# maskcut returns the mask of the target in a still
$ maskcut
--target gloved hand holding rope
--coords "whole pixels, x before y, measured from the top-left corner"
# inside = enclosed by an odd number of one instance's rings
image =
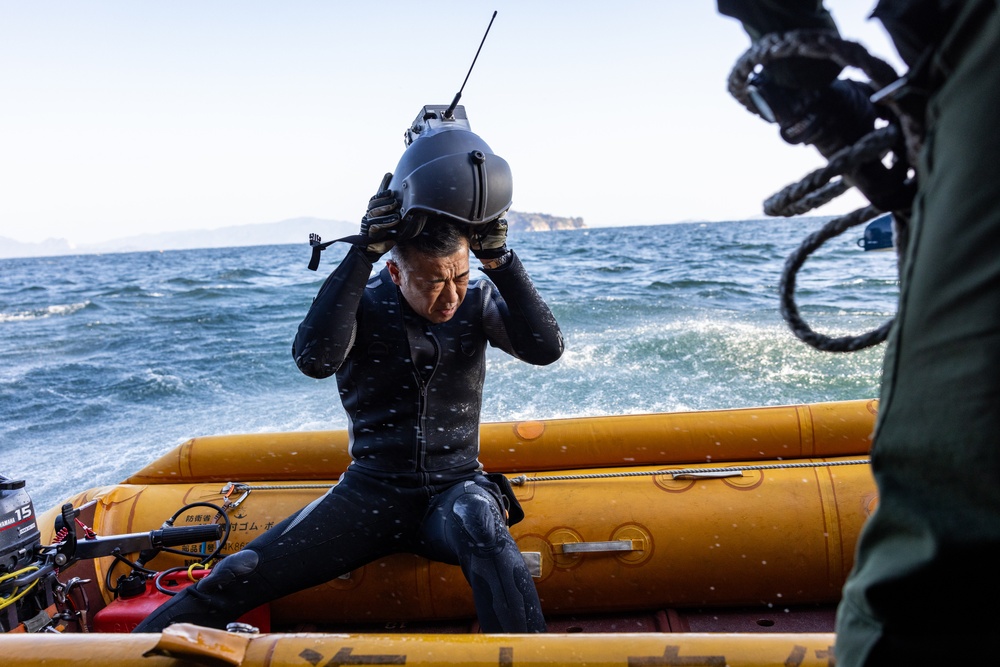
[[[795,216],[833,200],[854,184],[874,205],[830,221],[821,230],[808,236],[786,262],[781,281],[781,313],[796,336],[818,349],[829,351],[851,351],[875,345],[886,339],[891,320],[874,331],[858,336],[833,338],[814,332],[803,320],[794,301],[795,276],[808,255],[828,239],[876,217],[882,211],[893,211],[897,224],[904,228],[916,187],[910,168],[919,148],[919,124],[889,100],[880,107],[873,102],[878,90],[899,79],[892,67],[869,54],[861,45],[840,39],[836,34],[825,31],[801,31],[766,35],[740,58],[729,76],[729,92],[749,110],[779,125],[782,138],[790,144],[811,143],[830,161],[826,167],[813,172],[765,201],[767,215]],[[795,56],[831,61],[843,67],[856,67],[871,77],[871,84],[845,79],[821,82],[811,88],[787,86],[769,76],[767,64]],[[905,245],[905,230],[900,235],[899,249]],[[884,163],[890,152],[893,160]]]

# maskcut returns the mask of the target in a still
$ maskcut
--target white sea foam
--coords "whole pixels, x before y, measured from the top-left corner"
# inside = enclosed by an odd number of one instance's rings
[[[22,311],[18,311],[7,313],[0,312],[0,323],[11,322],[28,321],[47,318],[49,317],[70,315],[83,309],[90,305],[90,300],[80,303],[52,305],[46,307]]]

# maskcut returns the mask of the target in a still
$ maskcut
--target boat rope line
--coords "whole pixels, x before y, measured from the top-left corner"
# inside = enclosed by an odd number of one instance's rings
[[[770,197],[764,203],[764,213],[777,217],[792,217],[824,205],[853,187],[843,176],[861,165],[886,158],[902,138],[909,165],[915,165],[924,133],[918,121],[899,107],[890,93],[904,81],[888,63],[870,54],[862,44],[842,39],[833,31],[801,30],[780,34],[766,34],[738,59],[728,78],[728,88],[731,95],[752,113],[761,115],[747,93],[751,76],[756,69],[771,62],[791,57],[831,60],[843,67],[856,68],[868,77],[879,101],[895,114],[900,124],[878,128],[830,157],[826,166],[814,171]],[[829,221],[820,230],[809,235],[785,262],[779,287],[781,314],[795,336],[818,350],[834,352],[856,351],[879,344],[887,338],[893,319],[864,334],[833,337],[814,331],[803,319],[795,302],[796,276],[807,258],[826,241],[874,218],[884,211],[870,205]],[[897,257],[904,256],[907,236],[906,222],[901,216],[893,215]]]
[[[261,485],[253,485],[236,482],[227,482],[220,492],[224,499],[222,506],[224,512],[232,511],[245,501],[252,491],[289,490],[328,489],[333,485],[329,483],[323,484],[316,483],[310,484],[300,484],[278,485],[271,484]],[[236,500],[232,500],[232,495],[238,492],[241,494]]]
[[[705,478],[737,476],[746,471],[778,469],[829,467],[851,465],[870,465],[870,459],[856,459],[852,460],[828,461],[731,466],[714,468],[695,468],[661,469],[649,471],[622,471],[606,473],[588,473],[532,477],[522,474],[509,478],[512,485],[522,486],[529,482],[566,481],[572,480],[618,478],[645,476],[668,475],[675,479],[682,478]],[[240,505],[252,491],[330,489],[332,484],[267,484],[257,485],[234,482],[228,482],[220,492],[228,499],[224,506],[227,511]],[[228,498],[235,492],[243,494],[235,501],[230,502]]]
[[[518,475],[510,480],[513,485],[521,486],[529,482],[538,482],[625,477],[668,475],[675,479],[682,478],[706,478],[730,476],[737,476],[746,471],[778,469],[828,467],[850,465],[870,465],[870,459],[858,459],[856,460],[789,463],[733,466],[714,468],[697,468],[663,469],[648,471],[635,471],[604,473],[595,473],[533,477]]]
[[[249,491],[260,490],[288,490],[311,489],[328,489],[336,484],[324,483],[280,485],[271,484],[265,485],[253,485],[238,483],[229,483],[224,491],[231,485],[235,490],[242,491],[251,490]]]

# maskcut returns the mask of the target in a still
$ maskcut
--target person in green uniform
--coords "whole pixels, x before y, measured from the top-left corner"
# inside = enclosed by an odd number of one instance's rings
[[[923,120],[925,131],[917,171],[917,189],[909,216],[909,241],[902,263],[899,308],[885,354],[880,404],[872,451],[872,466],[880,494],[879,506],[865,525],[837,614],[835,651],[838,665],[986,664],[994,659],[991,639],[1000,633],[1000,567],[1000,290],[1000,180],[996,175],[1000,136],[994,129],[1000,119],[1000,12],[994,0],[881,0],[874,9],[910,70],[899,96]],[[829,12],[816,0],[717,0],[720,13],[740,20],[751,37],[802,28],[836,28]],[[763,68],[778,94],[792,100],[833,94],[840,67],[795,60]],[[813,107],[797,118],[778,118],[784,139],[796,143],[799,120],[818,121],[827,140],[851,123],[844,113],[850,102],[825,118],[823,109]],[[802,140],[821,147],[813,135]]]

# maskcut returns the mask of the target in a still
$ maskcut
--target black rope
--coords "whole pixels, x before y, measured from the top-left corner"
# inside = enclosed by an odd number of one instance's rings
[[[899,138],[899,130],[891,125],[876,130],[864,136],[854,144],[845,148],[833,155],[825,166],[814,171],[765,200],[764,211],[767,215],[789,217],[801,214],[827,203],[850,188],[851,184],[843,179],[832,180],[850,172],[855,166],[881,159],[892,150]],[[833,193],[818,200],[809,198],[829,190]],[[883,211],[876,210],[875,215]]]
[[[751,46],[737,61],[730,73],[727,84],[730,94],[753,114],[759,115],[757,108],[750,100],[747,90],[747,85],[751,75],[757,68],[778,60],[796,57],[831,60],[841,66],[858,69],[866,75],[875,89],[880,90],[898,81],[900,77],[892,66],[883,60],[869,53],[865,47],[859,43],[842,39],[836,32],[821,30],[801,30],[784,33],[771,33],[765,35]],[[917,120],[900,108],[893,98],[889,97],[878,102],[891,109],[900,122],[905,137],[909,163],[916,164],[923,135],[922,127]]]
[[[915,164],[922,132],[915,120],[888,99],[883,102],[894,112],[900,122],[900,128],[892,125],[877,129],[831,157],[827,164],[768,198],[763,204],[766,215],[790,217],[808,212],[831,201],[853,187],[846,175],[860,165],[883,159],[899,141],[902,131],[910,164]],[[869,53],[861,44],[841,39],[835,32],[802,30],[781,34],[766,34],[738,59],[729,76],[728,87],[730,94],[752,113],[760,115],[747,92],[748,81],[757,68],[774,61],[794,57],[832,60],[843,67],[854,67],[866,73],[875,89],[879,90],[899,79],[898,75],[889,64]],[[794,299],[797,274],[807,257],[829,239],[872,219],[883,211],[873,206],[868,206],[829,221],[819,230],[807,236],[785,262],[779,289],[782,316],[796,337],[819,350],[835,352],[855,351],[876,345],[885,340],[892,325],[892,318],[873,331],[853,336],[833,337],[813,331],[802,317]],[[906,227],[897,219],[897,253],[905,249]]]
[[[795,336],[818,350],[833,352],[849,352],[867,348],[881,343],[886,339],[893,323],[893,319],[888,320],[875,330],[859,335],[832,337],[817,332],[810,328],[801,316],[795,302],[794,295],[797,274],[808,256],[826,241],[840,234],[845,230],[863,223],[876,216],[880,211],[874,207],[869,206],[828,222],[819,230],[807,236],[796,250],[786,259],[779,288],[780,296],[780,312]]]

